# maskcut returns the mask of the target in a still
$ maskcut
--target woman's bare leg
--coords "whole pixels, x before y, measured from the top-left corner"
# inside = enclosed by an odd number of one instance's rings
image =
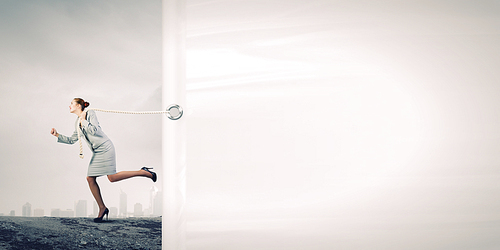
[[[140,176],[149,177],[147,178],[152,178],[152,174],[144,170],[139,170],[137,171],[122,171],[112,175],[109,175],[107,176],[110,182],[115,182],[119,181],[133,177]]]
[[[87,179],[91,192],[95,199],[99,207],[99,213],[97,217],[100,217],[106,208],[101,195],[100,189],[98,185],[95,177],[88,176]]]

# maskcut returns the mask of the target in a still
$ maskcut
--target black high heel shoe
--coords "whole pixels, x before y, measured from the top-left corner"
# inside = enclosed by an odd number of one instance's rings
[[[107,207],[104,211],[102,216],[100,217],[94,218],[94,222],[99,223],[101,223],[103,220],[103,218],[106,214],[106,220],[108,220],[108,217],[109,211]]]
[[[155,172],[149,170],[149,169],[153,169],[154,168],[142,167],[141,170],[144,170],[152,174],[151,180],[152,178],[153,182],[156,182],[157,178],[157,176]]]

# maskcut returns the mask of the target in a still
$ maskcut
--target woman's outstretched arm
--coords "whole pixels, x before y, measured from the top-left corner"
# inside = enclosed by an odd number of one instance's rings
[[[78,141],[78,136],[77,131],[74,131],[73,135],[70,137],[68,137],[58,133],[55,129],[56,128],[52,128],[51,133],[53,135],[57,137],[58,139],[58,141],[57,142],[69,144],[73,144]]]

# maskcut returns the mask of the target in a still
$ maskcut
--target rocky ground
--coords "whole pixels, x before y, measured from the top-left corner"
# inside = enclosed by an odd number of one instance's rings
[[[92,218],[69,218],[47,217],[16,217],[4,216],[0,218],[0,249],[12,250],[31,249],[43,250],[54,249],[146,249],[161,249],[161,239],[162,235],[161,226],[161,218],[139,218],[111,219],[102,223],[94,223]]]

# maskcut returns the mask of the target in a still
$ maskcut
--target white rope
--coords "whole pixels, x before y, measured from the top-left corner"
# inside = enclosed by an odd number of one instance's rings
[[[79,155],[82,160],[84,157],[83,153],[83,149],[81,137],[82,137],[80,133],[80,129],[77,130],[78,132],[79,145],[80,151],[80,155]]]
[[[77,129],[78,135],[78,139],[79,143],[80,153],[79,155],[82,160],[84,158],[83,151],[82,140],[82,136],[80,132],[80,128]],[[78,126],[81,127],[81,125]]]
[[[92,108],[91,108],[87,110],[93,110],[103,112],[111,113],[128,114],[165,114],[170,112],[168,111],[124,111],[108,110]]]
[[[123,111],[111,110],[107,110],[94,108],[90,108],[86,110],[92,110],[102,112],[110,113],[127,114],[166,114],[170,112],[169,110],[163,111]],[[82,138],[82,134],[80,133],[80,129],[77,129],[78,135],[79,144],[80,150],[80,158],[83,159],[84,157],[83,153]]]

